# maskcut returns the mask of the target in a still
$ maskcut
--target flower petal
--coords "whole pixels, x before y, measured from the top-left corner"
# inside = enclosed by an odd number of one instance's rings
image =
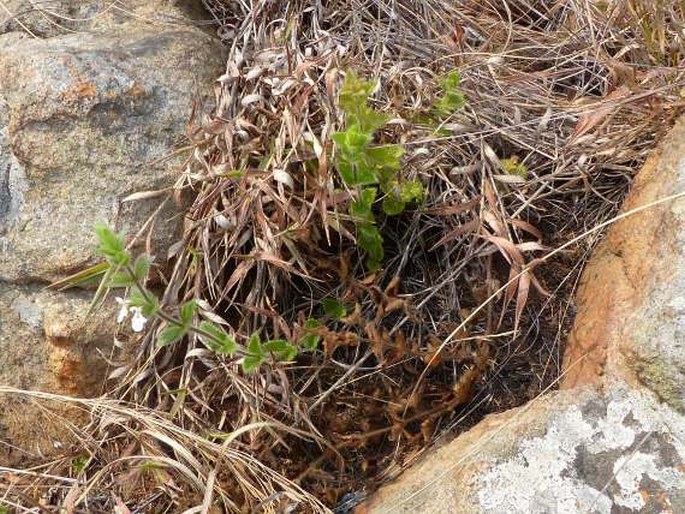
[[[126,302],[122,299],[120,297],[116,297],[115,299],[121,306],[120,310],[117,317],[117,323],[121,323],[125,320],[128,315],[128,311],[129,313],[127,302]]]
[[[131,325],[134,332],[140,332],[143,330],[147,320],[142,314],[140,307],[134,307],[130,310],[134,313],[131,321]]]

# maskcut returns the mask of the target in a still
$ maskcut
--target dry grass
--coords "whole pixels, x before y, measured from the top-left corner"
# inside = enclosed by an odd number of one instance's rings
[[[321,315],[320,300],[333,296],[347,303],[354,314],[323,329],[324,348],[289,365],[263,367],[256,375],[244,376],[234,362],[218,358],[194,340],[162,350],[156,346],[154,325],[118,372],[110,400],[74,401],[94,419],[79,435],[84,444],[62,459],[6,485],[6,497],[19,504],[53,484],[49,504],[73,504],[74,511],[111,510],[117,501],[163,510],[277,512],[289,508],[315,512],[351,501],[398,471],[439,436],[466,429],[485,414],[520,405],[553,383],[560,371],[564,335],[572,319],[572,291],[596,237],[583,237],[546,260],[547,253],[611,218],[645,156],[682,111],[685,7],[675,2],[619,1],[474,1],[410,0],[242,2],[205,0],[230,48],[226,73],[216,82],[216,106],[211,113],[194,119],[188,134],[195,151],[176,188],[194,193],[183,240],[172,252],[173,267],[163,299],[170,306],[195,296],[203,300],[203,316],[222,320],[242,341],[254,332],[297,341],[305,317]],[[350,198],[332,165],[330,135],[344,126],[336,98],[346,69],[380,81],[373,106],[393,115],[378,143],[402,143],[406,150],[402,175],[421,180],[428,192],[424,206],[382,221],[386,259],[380,272],[366,274],[346,208]],[[439,126],[430,121],[430,110],[440,92],[439,76],[458,68],[468,105]],[[76,451],[94,456],[77,477],[68,475]],[[508,174],[502,161],[513,158],[525,166],[525,177]]]

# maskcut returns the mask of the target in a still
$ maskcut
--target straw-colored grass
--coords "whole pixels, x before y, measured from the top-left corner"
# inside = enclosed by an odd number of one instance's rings
[[[288,508],[315,512],[351,504],[398,471],[442,435],[459,433],[486,414],[521,405],[554,382],[560,371],[564,336],[572,319],[572,291],[599,231],[590,230],[614,215],[637,168],[683,109],[685,8],[676,2],[612,1],[358,0],[255,2],[204,0],[230,50],[225,74],[217,79],[215,109],[194,119],[189,136],[194,152],[176,187],[194,194],[183,240],[174,249],[163,303],[171,307],[192,297],[202,299],[203,316],[222,321],[243,342],[251,333],[297,341],[307,317],[322,317],[321,301],[328,296],[342,300],[353,314],[340,321],[326,320],[321,351],[302,355],[292,364],[263,366],[255,375],[244,375],[233,361],[221,359],[193,339],[160,350],[153,324],[115,376],[109,399],[68,401],[91,414],[93,422],[78,433],[82,444],[62,459],[16,474],[18,481],[3,486],[8,505],[31,501],[52,485],[51,505],[71,505],[72,511],[95,512],[123,504],[143,510],[203,512],[278,512]],[[367,273],[347,209],[351,196],[334,168],[332,134],[345,126],[337,95],[348,70],[379,82],[371,104],[392,117],[376,142],[404,145],[402,177],[421,180],[426,191],[425,203],[396,217],[378,217],[387,255],[380,271]],[[430,114],[441,93],[440,77],[458,69],[467,105],[444,120]],[[90,457],[76,476],[73,472],[75,454]],[[574,242],[548,258],[550,251],[570,241]],[[44,399],[39,393],[4,391]]]

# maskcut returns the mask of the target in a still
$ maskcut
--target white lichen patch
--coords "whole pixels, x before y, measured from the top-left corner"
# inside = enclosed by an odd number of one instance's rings
[[[23,296],[19,296],[13,302],[12,307],[21,322],[29,326],[31,329],[36,330],[41,329],[43,320],[42,317],[42,312],[39,306],[34,303],[31,299]]]
[[[685,441],[685,418],[662,404],[657,403],[648,393],[629,390],[621,384],[613,388],[605,398],[594,397],[595,408],[589,405],[571,405],[559,410],[550,410],[546,433],[542,436],[526,438],[520,442],[515,454],[497,462],[477,477],[475,483],[479,505],[482,512],[537,513],[586,513],[609,514],[618,507],[638,512],[645,507],[652,486],[657,488],[661,501],[669,503],[669,492],[682,493],[685,489]]]
[[[640,483],[645,475],[670,489],[685,485],[685,475],[678,470],[670,467],[662,468],[657,464],[655,456],[640,452],[636,452],[630,455],[622,456],[614,463],[614,474],[616,483],[620,486],[620,493],[614,497],[614,502],[618,505],[635,510],[641,509],[646,504],[640,490]]]

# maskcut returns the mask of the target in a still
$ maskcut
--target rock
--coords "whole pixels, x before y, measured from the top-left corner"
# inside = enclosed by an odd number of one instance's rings
[[[615,223],[595,252],[584,273],[577,297],[578,311],[574,328],[567,349],[563,387],[570,388],[579,383],[600,382],[603,377],[621,377],[637,386],[644,385],[658,394],[660,398],[685,414],[685,197],[651,207]],[[685,191],[685,117],[675,127],[659,150],[652,155],[636,178],[622,210],[626,212]]]
[[[683,117],[637,176],[621,212],[644,209],[613,224],[584,271],[577,297],[578,315],[565,353],[562,390],[542,397],[520,408],[489,417],[448,444],[429,452],[422,461],[405,472],[397,481],[380,489],[358,512],[561,513],[685,512],[685,279],[685,197],[672,198],[685,193],[685,121]]]
[[[104,392],[109,367],[106,358],[111,356],[117,313],[114,302],[109,302],[89,316],[85,316],[93,293],[84,291],[52,292],[41,290],[33,286],[12,286],[0,283],[0,386],[82,397],[95,396]],[[67,423],[58,423],[54,416],[60,414],[73,422],[84,414],[64,404],[53,405],[52,421],[48,424],[49,413],[20,397],[0,395],[0,441],[10,441],[11,445],[0,444],[0,463],[9,465],[39,447],[41,455],[53,449],[53,442],[59,440],[64,442],[68,437]],[[40,427],[35,427],[32,418],[45,418]]]
[[[635,390],[624,383],[615,382],[604,394],[588,389],[555,393],[520,408],[490,417],[451,443],[432,452],[428,458],[405,473],[399,481],[381,489],[366,507],[368,513],[394,512],[420,513],[547,513],[678,512],[685,512],[685,443],[679,435],[685,426],[685,418],[657,401],[648,391]]]
[[[202,103],[225,66],[222,44],[197,27],[148,22],[162,18],[178,18],[183,13],[168,1],[132,2],[130,11],[123,2],[61,0],[47,4],[33,1],[31,5],[49,6],[52,17],[88,18],[95,8],[112,7],[89,21],[65,22],[61,28],[45,22],[45,13],[34,10],[22,17],[21,32],[11,32],[16,20],[0,19],[0,258],[0,388],[39,391],[77,397],[91,397],[104,393],[116,330],[117,305],[112,299],[90,317],[85,317],[93,291],[48,292],[43,286],[97,262],[93,225],[101,220],[134,236],[157,209],[164,196],[126,203],[126,196],[141,191],[167,191],[179,177],[188,154],[175,151],[185,144],[183,136],[195,102]],[[26,456],[44,455],[67,442],[70,424],[84,414],[70,403],[55,402],[49,412],[17,392],[0,397],[0,464],[9,466]],[[155,220],[150,243],[158,265],[164,265],[169,244],[178,240],[184,219],[173,201],[167,201]],[[0,9],[27,8],[28,1],[0,1]],[[40,40],[27,35],[24,26],[47,37]]]
[[[122,203],[125,197],[133,192],[169,188],[179,175],[185,155],[173,155],[180,145],[195,100],[202,88],[206,91],[223,68],[222,47],[199,29],[127,24],[110,33],[76,33],[38,41],[17,32],[0,36],[0,166],[0,281],[46,283],[93,263],[93,224],[102,219],[134,235],[158,206],[159,197],[146,202]],[[154,225],[153,250],[164,261],[167,246],[178,237],[182,219],[175,215],[179,208],[169,203]]]
[[[196,24],[195,20],[187,15],[192,14],[198,19],[200,15],[201,0],[148,0],[144,1],[134,0],[120,0],[116,2],[109,0],[52,0],[48,2],[38,2],[34,0],[4,0],[0,9],[0,34],[13,31],[22,32],[38,37],[44,38],[67,34],[76,31],[97,31],[110,30],[115,26],[135,20],[168,25],[189,25]],[[205,12],[202,17],[208,17]]]
[[[81,291],[53,292],[38,289],[34,286],[5,286],[0,289],[0,384],[23,389],[34,389],[78,396],[94,396],[102,391],[108,363],[102,356],[111,353],[113,336],[117,328],[116,324],[117,312],[115,302],[109,302],[89,316],[85,316],[92,297],[92,292]]]

